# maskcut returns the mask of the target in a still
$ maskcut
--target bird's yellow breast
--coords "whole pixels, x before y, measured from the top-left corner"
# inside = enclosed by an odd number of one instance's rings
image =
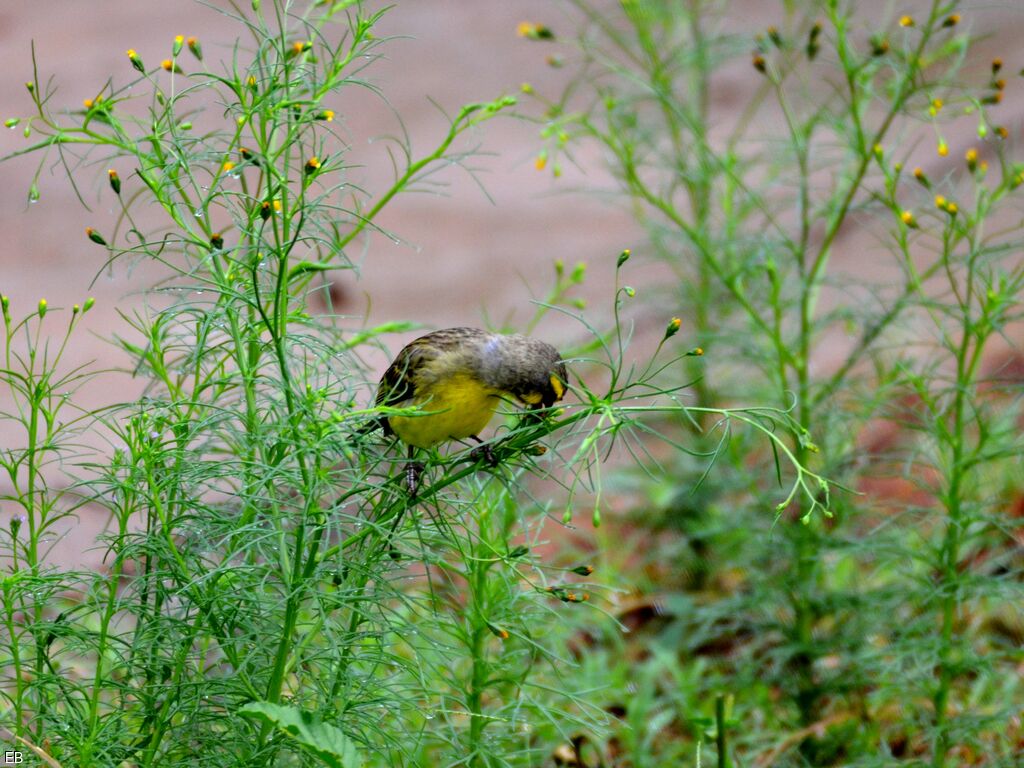
[[[424,411],[422,415],[389,417],[390,427],[403,442],[419,448],[428,448],[449,440],[460,440],[477,434],[484,429],[493,416],[499,401],[499,393],[485,386],[475,377],[465,374],[459,374],[441,378],[424,387],[425,391],[417,393],[410,404],[418,406]]]

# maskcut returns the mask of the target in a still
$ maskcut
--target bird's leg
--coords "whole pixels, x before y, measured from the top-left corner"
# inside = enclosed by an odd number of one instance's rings
[[[494,467],[498,465],[498,461],[494,455],[491,445],[482,441],[479,437],[475,435],[470,436],[478,445],[470,450],[470,457],[474,462],[478,460],[482,457],[489,466]]]
[[[419,489],[419,479],[424,469],[423,463],[414,460],[416,448],[410,445],[408,449],[408,460],[406,468],[406,478],[407,488],[410,498],[415,500]]]

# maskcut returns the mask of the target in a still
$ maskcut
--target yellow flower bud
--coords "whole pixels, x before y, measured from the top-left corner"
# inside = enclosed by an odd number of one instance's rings
[[[681,327],[681,319],[678,317],[672,317],[666,327],[663,338],[666,340],[677,334]]]

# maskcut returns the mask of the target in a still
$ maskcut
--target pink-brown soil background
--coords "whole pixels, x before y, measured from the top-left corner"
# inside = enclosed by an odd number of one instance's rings
[[[524,321],[532,315],[531,301],[551,286],[553,260],[589,263],[589,278],[581,295],[607,306],[615,256],[627,246],[636,254],[629,277],[643,296],[654,289],[660,269],[645,260],[643,235],[625,205],[579,189],[607,190],[612,185],[595,150],[583,149],[578,155],[583,170],[567,165],[561,180],[533,168],[540,145],[537,124],[511,118],[490,121],[462,144],[489,152],[470,163],[481,170],[476,180],[455,167],[440,177],[449,184],[442,194],[401,195],[387,210],[380,223],[405,241],[399,245],[384,236],[371,237],[358,281],[350,272],[340,274],[341,311],[372,323],[410,319],[428,327]],[[399,0],[380,26],[379,33],[405,36],[386,45],[386,56],[365,73],[385,93],[394,111],[367,95],[330,105],[344,122],[364,168],[356,171],[367,190],[378,193],[388,187],[393,175],[379,137],[399,132],[394,113],[400,115],[417,155],[428,152],[447,129],[447,117],[463,104],[517,93],[523,81],[556,92],[559,74],[544,62],[561,45],[526,41],[515,34],[523,19],[547,24],[558,33],[572,33],[573,16],[563,4],[549,0]],[[39,179],[40,201],[30,206],[25,202],[38,159],[20,158],[0,165],[0,291],[10,296],[14,315],[28,313],[43,296],[55,310],[95,295],[97,302],[67,359],[68,367],[92,361],[97,369],[124,366],[125,358],[106,340],[123,325],[117,313],[138,306],[146,272],[102,271],[104,250],[85,239],[85,226],[101,227],[115,218],[103,166],[84,167],[77,172],[89,211],[79,203],[52,154]],[[23,83],[31,78],[30,42],[34,40],[41,82],[52,77],[59,88],[51,106],[74,110],[99,91],[110,76],[122,82],[133,76],[124,50],[134,47],[150,66],[168,56],[174,34],[200,37],[211,69],[227,58],[239,27],[212,8],[187,0],[5,0],[0,7],[0,118],[28,115],[31,106]],[[985,37],[966,69],[977,76],[996,54],[1004,58],[1010,80],[1003,109],[1012,137],[1019,137],[1022,53],[1018,42],[1024,27],[1024,11],[1014,3],[976,3],[966,9],[964,22]],[[888,257],[876,234],[891,223],[860,220],[837,241],[835,259],[840,269],[877,277]],[[733,121],[757,82],[745,61],[717,74],[714,109],[725,125]],[[950,146],[949,158],[936,157],[933,136],[923,135],[916,156],[929,175],[941,178],[976,140],[971,120],[961,120],[944,131]],[[66,562],[96,562],[99,552],[84,554],[102,523],[85,515],[53,556]],[[123,376],[84,388],[79,405],[88,408],[132,398],[142,385]],[[726,4],[738,30],[756,31],[773,22],[776,4],[746,0]],[[866,0],[864,13],[889,26],[902,8],[880,0]],[[580,329],[553,321],[537,331],[554,342],[567,342]],[[27,143],[19,129],[0,132],[0,155],[12,152]],[[643,304],[657,328],[680,308]],[[0,442],[5,448],[23,439],[10,423],[1,423]],[[0,504],[0,526],[12,512]],[[53,332],[64,322],[55,314]],[[395,338],[394,349],[409,338]]]

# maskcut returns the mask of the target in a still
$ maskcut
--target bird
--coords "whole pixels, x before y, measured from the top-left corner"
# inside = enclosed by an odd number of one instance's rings
[[[415,498],[421,466],[414,461],[416,449],[429,449],[447,441],[472,439],[481,444],[479,434],[491,420],[500,402],[513,401],[531,410],[550,407],[564,397],[568,383],[566,366],[557,349],[546,342],[520,334],[502,334],[471,327],[452,327],[426,334],[409,343],[399,352],[381,378],[375,400],[376,405],[396,408],[417,407],[421,413],[383,416],[376,420],[386,436],[395,436],[408,446],[407,484],[410,496]],[[492,464],[493,458],[485,445],[485,455]]]

